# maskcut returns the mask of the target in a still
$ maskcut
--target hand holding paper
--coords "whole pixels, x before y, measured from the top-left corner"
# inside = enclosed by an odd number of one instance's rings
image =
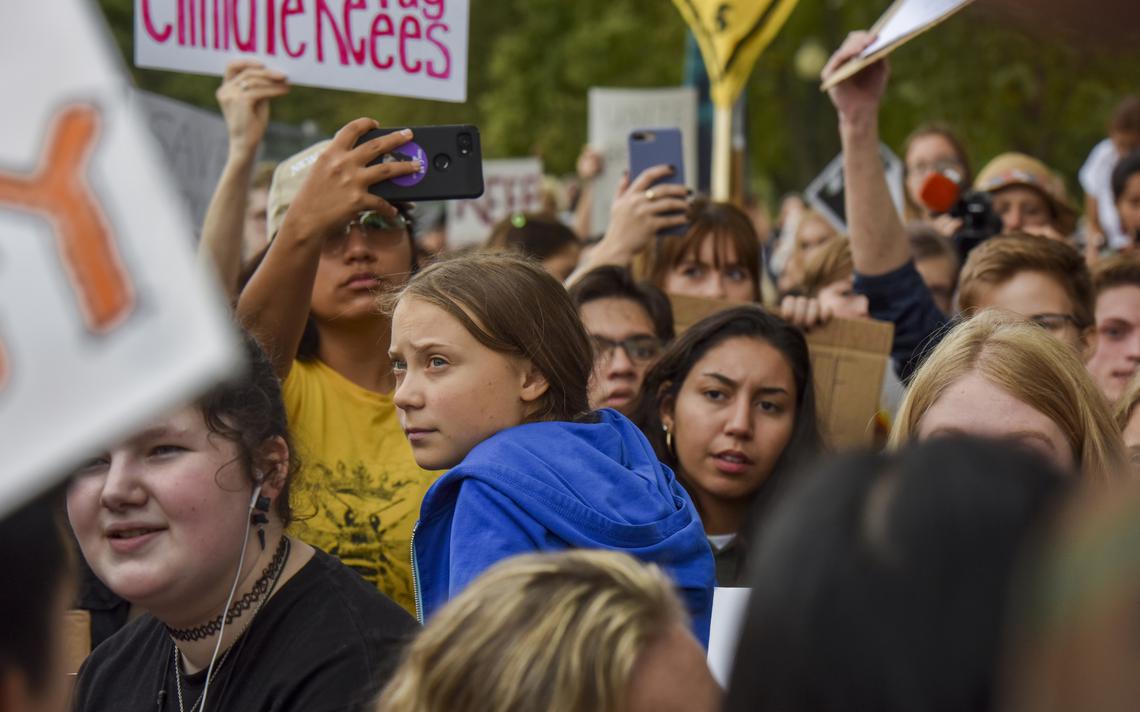
[[[829,86],[829,95],[839,114],[841,121],[854,121],[877,114],[889,78],[889,65],[885,59],[875,61],[847,81],[836,82],[831,79],[844,72],[866,48],[876,41],[876,36],[866,32],[853,32],[833,55],[825,66],[821,75],[825,85]]]

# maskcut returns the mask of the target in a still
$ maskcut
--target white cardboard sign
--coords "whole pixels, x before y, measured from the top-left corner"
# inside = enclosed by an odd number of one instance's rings
[[[170,98],[142,91],[133,91],[132,97],[162,149],[168,169],[175,179],[184,203],[189,210],[195,231],[200,231],[211,198],[225,165],[228,149],[228,131],[221,115]]]
[[[483,169],[485,190],[480,198],[473,200],[452,201],[448,203],[447,224],[448,247],[454,248],[483,243],[494,225],[514,212],[535,212],[541,209],[542,197],[543,163],[540,158],[484,160]]]
[[[737,588],[715,587],[714,592],[707,660],[714,678],[724,689],[728,687],[737,646],[744,623],[751,592],[751,588]]]
[[[693,87],[674,87],[654,89],[619,89],[594,87],[588,91],[588,144],[603,155],[603,171],[595,180],[591,234],[600,235],[608,224],[611,203],[623,172],[627,170],[629,161],[628,139],[630,131],[647,128],[679,128],[682,132],[685,183],[690,188],[696,188],[697,156],[697,90]]]
[[[151,134],[127,102],[127,83],[94,5],[83,0],[56,0],[52,3],[22,2],[7,4],[0,28],[0,78],[6,97],[0,148],[0,516],[59,479],[75,462],[134,430],[155,415],[186,402],[232,370],[239,355],[221,296],[197,266],[187,218]]]
[[[466,101],[466,88],[469,0],[384,0],[376,3],[363,0],[135,0],[135,61],[138,66],[197,73],[221,75],[228,61],[241,56],[256,58],[287,75],[292,83],[313,86],[459,102]]]

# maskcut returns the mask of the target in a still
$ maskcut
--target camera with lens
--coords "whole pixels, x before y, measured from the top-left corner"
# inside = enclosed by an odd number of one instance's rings
[[[961,220],[963,224],[951,238],[963,263],[970,251],[983,242],[1003,231],[1002,219],[994,210],[989,193],[963,188],[956,173],[948,171],[931,173],[924,181],[920,191],[920,199],[927,209],[936,214],[945,214]]]

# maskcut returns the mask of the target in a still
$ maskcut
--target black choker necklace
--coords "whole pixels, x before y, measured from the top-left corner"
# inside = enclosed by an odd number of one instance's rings
[[[167,626],[167,632],[173,639],[184,642],[201,640],[217,634],[224,622],[228,625],[259,602],[269,591],[272,583],[279,577],[289,551],[288,537],[283,535],[271,561],[254,584],[251,590],[245,594],[224,614],[205,624],[193,628],[177,629]]]

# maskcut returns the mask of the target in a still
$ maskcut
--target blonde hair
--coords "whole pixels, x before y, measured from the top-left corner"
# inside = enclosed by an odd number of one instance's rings
[[[970,373],[976,373],[1051,419],[1065,435],[1083,479],[1105,483],[1114,480],[1126,473],[1124,451],[1120,430],[1111,416],[1107,405],[1073,350],[1038,327],[1013,314],[989,309],[957,325],[938,345],[914,375],[899,411],[889,441],[889,448],[897,448],[914,438],[920,421],[951,385]]]
[[[577,550],[552,554],[528,554],[509,559],[491,568],[439,612],[408,647],[403,661],[378,701],[378,712],[515,712],[519,710],[616,712],[621,709],[634,665],[641,654],[676,624],[687,625],[687,615],[666,575],[657,566],[644,564],[625,554],[606,551]]]
[[[1129,379],[1129,381],[1123,392],[1116,401],[1114,405],[1114,417],[1119,428],[1123,431],[1126,427],[1137,405],[1140,401],[1140,370]]]
[[[848,238],[840,237],[829,241],[806,265],[801,283],[804,294],[809,297],[816,297],[823,288],[840,280],[846,279],[854,274],[853,256]]]
[[[1092,281],[1087,265],[1081,255],[1070,245],[1043,237],[1021,233],[1008,233],[990,239],[971,251],[960,274],[958,304],[962,312],[978,308],[984,290],[1002,284],[1021,272],[1041,272],[1055,279],[1069,297],[1078,328],[1083,329],[1094,324],[1093,312],[1094,304]]]

